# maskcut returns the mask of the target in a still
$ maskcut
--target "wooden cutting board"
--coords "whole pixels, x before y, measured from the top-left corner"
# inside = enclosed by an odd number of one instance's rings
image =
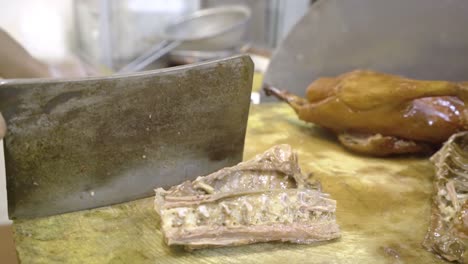
[[[149,198],[104,208],[82,211],[34,220],[15,221],[14,226],[18,254],[22,263],[236,263],[444,263],[439,258],[423,249],[421,244],[428,226],[432,190],[433,168],[427,157],[372,158],[355,155],[343,149],[333,136],[314,126],[300,121],[286,104],[274,104],[252,106],[249,119],[244,156],[246,160],[276,144],[290,143],[297,152],[302,170],[321,181],[324,191],[329,193],[338,203],[337,215],[343,236],[338,240],[310,245],[267,243],[234,247],[200,250],[189,253],[179,248],[169,248],[164,244],[157,215],[153,209],[153,199]]]

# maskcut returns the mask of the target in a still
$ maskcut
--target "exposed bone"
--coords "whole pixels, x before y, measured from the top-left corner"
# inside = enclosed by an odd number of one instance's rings
[[[306,176],[302,174],[298,165],[297,157],[289,145],[280,145],[274,147],[250,160],[229,168],[225,168],[208,176],[198,178],[192,182],[185,182],[166,191],[160,188],[156,190],[155,209],[162,219],[162,229],[167,245],[184,245],[188,250],[205,247],[213,247],[246,244],[261,242],[278,241],[307,244],[313,242],[333,239],[340,236],[339,228],[336,222],[336,202],[327,195],[314,187],[318,184],[310,184]]]

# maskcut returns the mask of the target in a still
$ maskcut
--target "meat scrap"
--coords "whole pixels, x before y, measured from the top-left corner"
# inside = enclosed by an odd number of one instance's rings
[[[217,247],[275,241],[305,244],[338,238],[340,234],[339,226],[336,222],[336,202],[320,190],[320,184],[308,182],[308,177],[302,174],[298,164],[297,156],[289,145],[278,145],[257,156],[250,160],[231,167],[222,169],[207,176],[199,177],[192,182],[188,181],[167,190],[160,188],[156,189],[155,208],[161,219],[161,228],[167,245],[183,245],[188,250],[209,247]]]
[[[436,168],[436,174],[434,182],[434,186],[435,192],[433,198],[432,214],[430,221],[430,225],[423,244],[425,248],[437,254],[450,261],[456,261],[462,263],[468,263],[468,253],[466,253],[466,248],[468,241],[468,131],[452,135],[444,145],[431,159]]]

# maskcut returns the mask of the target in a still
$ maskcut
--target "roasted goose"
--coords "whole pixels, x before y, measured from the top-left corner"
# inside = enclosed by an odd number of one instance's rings
[[[320,191],[319,185],[309,183],[306,176],[302,174],[298,165],[297,157],[289,145],[278,145],[251,160],[241,163],[234,167],[226,168],[205,177],[199,177],[192,182],[187,181],[166,191],[160,188],[156,190],[155,208],[161,219],[161,226],[167,245],[183,245],[187,250],[206,247],[215,247],[273,241],[279,241],[305,244],[320,241],[333,239],[341,236],[335,217],[336,202]]]
[[[436,253],[450,261],[455,261],[463,263],[468,263],[468,253],[465,252],[468,245],[468,132],[463,132],[453,135],[431,159],[436,168],[436,174],[434,182],[434,192],[432,214],[429,229],[423,244],[427,249]]]
[[[468,130],[468,85],[442,81],[424,81],[407,79],[403,77],[369,71],[362,71],[358,70],[341,75],[335,78],[321,78],[312,83],[307,90],[307,99],[270,87],[265,88],[266,93],[287,102],[296,112],[301,120],[311,122],[328,129],[335,133],[342,144],[349,149],[360,153],[378,156],[383,156],[392,154],[425,152],[430,151],[448,139],[451,135],[460,131]]]

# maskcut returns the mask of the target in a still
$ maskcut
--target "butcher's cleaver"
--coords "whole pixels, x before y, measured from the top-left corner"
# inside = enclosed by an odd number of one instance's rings
[[[247,56],[238,56],[230,58],[192,65],[118,76],[70,80],[53,80],[41,79],[5,81],[0,84],[0,108],[7,122],[8,133],[5,139],[5,151],[8,201],[10,218],[28,218],[44,216],[114,204],[153,195],[154,187],[168,187],[241,161],[249,109],[253,69],[252,60]]]
[[[293,28],[279,46],[270,62],[264,79],[266,84],[300,95],[305,95],[306,89],[311,82],[321,77],[333,77],[346,72],[358,69],[367,69],[406,76],[417,79],[464,81],[468,80],[468,36],[467,32],[468,18],[468,1],[456,0],[390,0],[319,0],[310,7],[307,13]],[[278,101],[272,97],[264,97],[262,101]]]

